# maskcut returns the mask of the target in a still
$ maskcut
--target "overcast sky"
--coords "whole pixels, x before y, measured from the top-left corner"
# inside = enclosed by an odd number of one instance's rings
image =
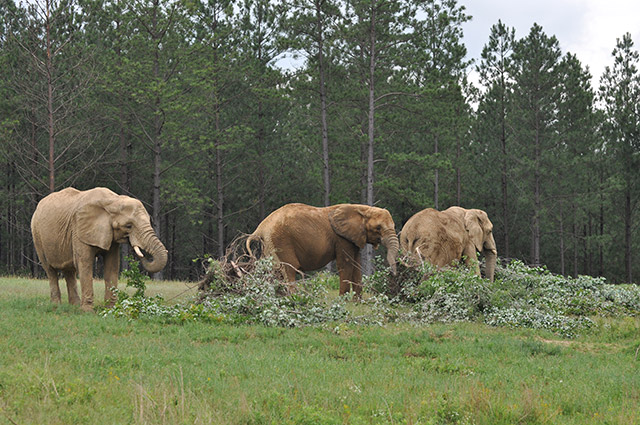
[[[615,47],[617,39],[622,37],[627,31],[631,34],[635,49],[640,51],[640,0],[459,0],[459,4],[464,5],[468,15],[472,15],[472,20],[463,25],[464,41],[468,51],[468,57],[479,60],[483,46],[488,42],[491,26],[497,23],[500,18],[506,26],[515,28],[516,39],[526,37],[534,23],[541,25],[546,35],[550,36],[554,35],[558,40],[563,54],[570,52],[576,55],[583,65],[588,65],[593,78],[593,86],[597,91],[599,79],[606,66],[611,66],[613,62],[611,53]]]

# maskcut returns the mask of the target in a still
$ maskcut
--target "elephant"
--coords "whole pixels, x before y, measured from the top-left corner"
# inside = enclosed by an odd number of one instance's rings
[[[340,279],[340,296],[352,290],[357,298],[361,298],[362,284],[362,274],[360,262],[360,251],[368,243],[377,248],[380,243],[387,247],[387,259],[394,275],[399,244],[392,215],[385,209],[357,204],[341,204],[325,207],[316,207],[298,203],[283,205],[264,219],[246,241],[246,250],[253,256],[250,245],[255,240],[261,241],[263,255],[273,256],[275,260],[283,264],[285,277],[290,282],[295,281],[296,271],[311,271],[319,269],[335,259]]]
[[[476,252],[481,252],[486,258],[485,276],[493,282],[497,257],[497,251],[495,241],[492,233],[493,225],[484,211],[477,209],[465,209],[454,205],[443,212],[430,208],[425,209],[412,216],[403,227],[400,233],[401,248],[412,257],[421,261],[425,260],[437,267],[444,267],[464,257],[467,265],[479,276],[481,275]]]
[[[31,229],[36,252],[49,280],[51,301],[56,304],[62,302],[58,282],[58,273],[62,272],[66,280],[69,304],[81,305],[82,310],[90,312],[93,308],[93,267],[96,255],[104,254],[105,301],[111,305],[115,299],[111,288],[117,286],[120,263],[120,245],[128,240],[147,271],[154,273],[164,269],[169,254],[151,226],[149,215],[140,201],[131,197],[117,194],[106,188],[98,187],[83,192],[71,187],[50,194],[42,199],[38,204],[31,220]],[[82,298],[78,298],[76,279],[77,273],[81,284]]]

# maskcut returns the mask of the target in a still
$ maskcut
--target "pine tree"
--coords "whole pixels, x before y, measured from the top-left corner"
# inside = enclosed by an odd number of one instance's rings
[[[624,228],[624,258],[625,278],[627,282],[632,283],[633,279],[633,261],[632,238],[633,214],[638,201],[638,187],[639,181],[637,172],[639,164],[637,155],[640,150],[640,73],[638,69],[638,64],[640,57],[638,51],[633,49],[634,44],[630,34],[626,33],[622,38],[617,40],[616,46],[612,53],[614,61],[613,67],[606,67],[600,81],[599,97],[603,106],[605,122],[603,128],[605,139],[605,149],[609,152],[614,162],[613,166],[615,171],[614,176],[618,183],[619,193],[624,205],[622,209]]]
[[[496,234],[502,235],[501,256],[510,257],[510,222],[509,217],[511,212],[509,180],[512,173],[510,145],[511,134],[507,122],[509,107],[508,100],[510,96],[512,82],[509,72],[515,39],[515,30],[498,21],[498,23],[492,26],[489,41],[483,48],[481,55],[481,63],[475,68],[480,76],[480,82],[485,88],[480,100],[475,127],[475,131],[481,145],[487,146],[494,158],[499,158],[500,169],[501,207],[500,214],[497,218]]]
[[[295,52],[304,54],[307,58],[306,65],[298,79],[298,83],[302,86],[310,79],[317,84],[316,102],[319,106],[319,133],[322,149],[322,177],[324,189],[323,204],[329,207],[331,196],[331,177],[330,166],[328,108],[329,99],[328,94],[328,81],[331,77],[329,72],[332,67],[330,54],[332,40],[335,36],[336,22],[340,16],[338,4],[331,0],[292,0],[290,6],[291,15],[285,25],[290,46]]]
[[[569,273],[565,263],[565,252],[569,249],[566,236],[570,234],[573,245],[573,275],[578,276],[578,255],[581,247],[591,259],[591,250],[588,246],[589,239],[579,237],[580,223],[587,223],[594,214],[592,198],[597,193],[592,189],[598,187],[590,170],[591,166],[594,162],[596,119],[594,112],[594,94],[591,84],[591,76],[574,54],[568,54],[563,58],[560,68],[560,85],[561,95],[558,105],[558,144],[555,165],[559,178],[554,188],[556,195],[554,203],[557,207],[550,211],[551,215],[555,212],[558,223],[560,270],[562,274]],[[582,273],[587,273],[591,270],[582,270]],[[591,265],[590,259],[587,264]]]
[[[511,71],[514,81],[512,97],[513,112],[511,119],[515,132],[515,139],[519,146],[518,153],[520,157],[520,179],[528,183],[529,187],[520,189],[522,198],[530,209],[531,246],[530,257],[534,265],[542,265],[541,249],[543,209],[545,204],[544,181],[554,176],[554,169],[550,165],[550,160],[555,154],[555,124],[557,120],[558,85],[559,81],[558,70],[561,55],[558,40],[545,34],[541,26],[534,24],[526,38],[519,40],[514,44]]]

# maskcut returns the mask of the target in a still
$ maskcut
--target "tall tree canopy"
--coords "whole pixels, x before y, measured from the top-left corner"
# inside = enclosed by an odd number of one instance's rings
[[[202,272],[201,261],[206,255],[221,256],[236,236],[252,231],[265,216],[287,202],[321,205],[344,202],[372,204],[390,209],[399,230],[410,216],[427,207],[445,208],[455,205],[486,210],[494,223],[499,255],[541,264],[563,274],[599,273],[615,281],[632,281],[639,271],[632,252],[638,247],[638,173],[640,82],[637,52],[628,33],[619,39],[596,96],[589,72],[577,56],[561,50],[559,41],[536,23],[522,39],[501,20],[493,26],[481,56],[473,65],[462,41],[462,25],[471,18],[458,0],[189,0],[35,0],[28,3],[0,0],[0,216],[0,272],[38,272],[28,224],[37,201],[49,192],[73,185],[80,189],[103,186],[141,199],[153,217],[153,224],[171,254],[164,277],[194,279]]]

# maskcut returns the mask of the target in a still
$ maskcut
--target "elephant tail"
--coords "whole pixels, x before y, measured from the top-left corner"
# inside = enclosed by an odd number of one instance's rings
[[[263,239],[259,234],[253,233],[247,237],[245,244],[246,251],[251,258],[259,258],[260,254],[264,251],[264,243]],[[254,254],[251,248],[251,244],[255,242],[258,244],[260,253]]]

